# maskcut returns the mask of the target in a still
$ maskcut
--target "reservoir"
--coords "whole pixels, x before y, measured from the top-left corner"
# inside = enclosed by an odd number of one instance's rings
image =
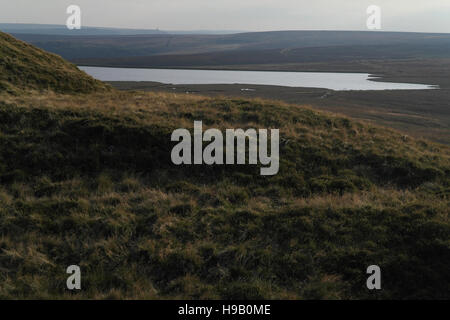
[[[88,67],[80,66],[79,68],[95,78],[102,81],[147,81],[178,85],[197,84],[237,84],[266,85],[296,87],[325,88],[335,90],[411,90],[436,89],[436,86],[421,84],[414,84],[373,81],[369,79],[377,79],[366,73],[339,73],[317,72],[251,71],[207,70],[175,69],[120,68],[100,67]]]

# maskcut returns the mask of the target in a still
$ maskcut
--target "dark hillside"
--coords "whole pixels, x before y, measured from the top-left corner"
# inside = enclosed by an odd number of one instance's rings
[[[450,254],[448,204],[450,183],[449,147],[403,136],[394,132],[296,106],[258,100],[207,98],[182,95],[135,92],[114,93],[80,96],[47,96],[5,97],[0,104],[0,249],[0,278],[6,285],[0,287],[0,297],[55,298],[152,298],[307,299],[448,298]],[[181,127],[192,129],[194,119],[202,119],[206,128],[281,128],[280,173],[272,177],[261,177],[256,166],[173,166],[170,160],[172,130]],[[65,267],[76,262],[83,268],[84,290],[74,297],[65,291]],[[374,293],[365,288],[366,267],[373,264],[381,265],[383,272],[383,291]]]
[[[103,84],[88,77],[60,58],[1,34],[2,85],[7,88],[0,93],[0,299],[126,299],[449,299],[450,234],[449,207],[450,185],[450,147],[412,138],[391,130],[302,106],[255,99],[210,98],[176,93],[149,93],[138,91],[99,90],[88,94],[71,94],[105,88]],[[192,129],[194,120],[202,120],[205,128],[280,129],[280,170],[276,176],[260,176],[258,165],[212,166],[174,166],[170,160],[172,131],[178,128]],[[78,264],[82,271],[82,291],[66,290],[67,266]],[[368,291],[366,268],[374,263],[382,268],[382,291]]]

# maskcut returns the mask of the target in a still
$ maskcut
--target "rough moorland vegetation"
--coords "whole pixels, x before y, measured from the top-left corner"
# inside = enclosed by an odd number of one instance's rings
[[[0,278],[0,296],[7,298],[23,297],[158,298],[448,298],[450,254],[448,209],[449,205],[449,147],[412,139],[386,129],[373,127],[341,117],[317,112],[307,108],[255,100],[240,100],[135,92],[112,92],[87,95],[3,96],[0,105]],[[170,162],[171,130],[181,127],[192,129],[194,119],[203,119],[204,126],[219,128],[281,128],[280,173],[272,177],[261,177],[256,166],[214,166],[176,167]],[[78,263],[83,271],[83,291],[72,294],[65,289],[65,267]],[[380,265],[383,271],[383,291],[369,292],[365,287],[366,267],[373,264]]]
[[[5,91],[18,94],[24,90],[49,90],[62,93],[81,92],[86,93],[106,89],[106,85],[101,82],[96,80],[79,70],[75,65],[68,62],[56,55],[46,52],[26,43],[16,39],[7,34],[0,32],[0,91]]]
[[[0,298],[119,298],[334,299],[380,299],[449,298],[450,234],[449,214],[450,176],[450,147],[410,138],[399,133],[308,108],[261,100],[210,98],[186,95],[107,91],[84,94],[60,94],[53,91],[9,94],[7,89],[0,93]],[[172,130],[179,127],[192,129],[194,120],[202,120],[205,128],[280,128],[280,170],[278,176],[260,177],[258,166],[174,166],[170,160]],[[366,287],[366,268],[374,263],[382,268],[382,291],[369,291]],[[82,269],[82,291],[66,290],[66,268],[74,263]],[[8,80],[7,87],[15,87],[14,80]],[[40,79],[35,85],[42,89]]]

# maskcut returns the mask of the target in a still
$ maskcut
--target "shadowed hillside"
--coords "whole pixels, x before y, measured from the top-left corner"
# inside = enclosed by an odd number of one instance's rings
[[[85,93],[107,88],[106,85],[94,79],[81,71],[74,65],[53,54],[48,53],[28,44],[16,39],[11,36],[4,33],[0,32],[0,91],[7,91],[11,93],[20,90],[51,90],[57,92],[74,92]]]
[[[254,99],[211,98],[181,94],[110,91],[73,95],[69,89],[67,94],[51,92],[16,95],[0,93],[0,298],[92,298],[281,299],[444,299],[449,297],[450,234],[449,211],[450,179],[450,147],[408,137],[396,132],[328,113],[317,112],[308,107]],[[202,120],[205,128],[280,128],[280,172],[272,177],[259,176],[259,166],[174,166],[170,160],[172,131],[178,128],[192,129],[194,120]],[[383,290],[369,291],[366,286],[366,268],[374,263],[382,268]],[[78,264],[82,271],[82,291],[66,290],[66,267]],[[48,67],[42,74],[55,74],[61,59],[45,55],[56,68]],[[14,77],[8,69],[2,77]],[[36,50],[24,44],[24,50]]]

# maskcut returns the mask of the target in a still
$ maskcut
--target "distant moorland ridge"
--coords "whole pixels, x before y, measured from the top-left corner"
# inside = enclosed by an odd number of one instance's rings
[[[308,49],[305,54],[314,56],[319,53],[322,58],[329,58],[346,52],[361,59],[374,57],[383,58],[408,57],[420,55],[446,57],[450,56],[450,34],[439,34],[392,32],[344,31],[274,31],[270,32],[254,32],[229,34],[156,34],[114,35],[81,35],[75,32],[71,36],[65,35],[28,34],[21,32],[12,33],[16,37],[46,50],[60,55],[67,59],[138,57],[139,56],[199,54],[215,52],[234,52],[235,58],[240,51],[251,52],[253,57],[258,50],[263,57],[266,51],[270,53],[274,50],[280,51],[282,56],[292,57],[292,50]],[[297,62],[301,62],[304,56],[300,55]],[[315,48],[315,52],[310,52]]]

